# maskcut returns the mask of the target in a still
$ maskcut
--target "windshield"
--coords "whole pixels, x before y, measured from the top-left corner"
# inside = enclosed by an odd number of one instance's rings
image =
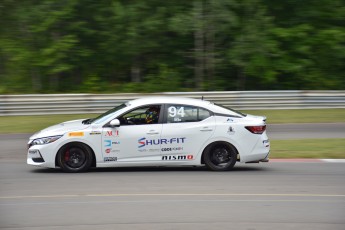
[[[88,122],[91,123],[98,124],[103,122],[104,121],[108,120],[112,115],[114,113],[126,107],[128,105],[124,104],[122,104],[118,106],[113,108],[106,112],[93,119],[92,119]]]

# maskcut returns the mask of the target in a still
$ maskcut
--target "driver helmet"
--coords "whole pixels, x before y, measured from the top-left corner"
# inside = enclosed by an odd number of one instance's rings
[[[159,110],[159,108],[157,107],[151,107],[144,113],[146,113],[146,117],[145,120],[147,124],[150,124],[158,122]]]

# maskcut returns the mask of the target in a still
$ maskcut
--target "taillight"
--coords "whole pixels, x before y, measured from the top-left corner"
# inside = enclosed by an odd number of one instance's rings
[[[260,126],[246,126],[245,128],[251,132],[251,133],[258,134],[262,134],[266,129],[266,125],[262,125]]]

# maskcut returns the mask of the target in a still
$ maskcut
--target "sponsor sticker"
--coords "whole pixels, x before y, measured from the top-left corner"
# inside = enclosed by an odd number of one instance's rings
[[[117,161],[117,157],[104,157],[104,161],[106,162],[113,161]]]
[[[178,160],[176,161],[183,160],[193,160],[194,158],[194,156],[192,155],[169,155],[165,156],[162,156],[162,160],[164,161],[167,160],[171,160],[173,161]]]
[[[179,151],[183,150],[183,147],[174,147],[170,148],[162,148],[161,151]]]
[[[39,150],[29,150],[29,153],[30,157],[34,158],[38,158],[41,157]]]
[[[139,152],[158,152],[161,150],[159,149],[138,149]]]
[[[104,146],[107,147],[111,147],[112,145],[112,141],[110,140],[104,140]]]
[[[230,135],[234,134],[235,132],[234,128],[231,126],[229,126],[227,133]]]
[[[111,152],[111,148],[109,148],[105,150],[105,153],[109,154]]]
[[[71,132],[67,135],[70,137],[79,137],[84,136],[84,132]]]
[[[111,137],[111,136],[115,137],[119,136],[119,131],[117,130],[113,131],[107,131],[105,132],[105,136]]]
[[[270,145],[270,144],[269,140],[264,140],[263,143],[264,147],[269,147]]]
[[[227,118],[225,122],[226,123],[234,123],[237,121],[235,119],[231,118]]]
[[[119,141],[105,140],[104,141],[104,147],[111,147],[113,145],[118,145],[121,143]]]
[[[92,131],[88,134],[91,135],[100,135],[102,133],[98,131]]]
[[[160,139],[147,139],[144,137],[139,139],[138,140],[138,148],[140,148],[151,145],[155,145],[172,144],[176,143],[179,144],[184,144],[186,139],[186,137],[173,138],[167,139],[164,138]]]

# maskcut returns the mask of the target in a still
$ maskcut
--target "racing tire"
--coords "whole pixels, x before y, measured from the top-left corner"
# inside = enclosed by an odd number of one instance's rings
[[[207,147],[204,152],[203,158],[205,163],[207,167],[208,168],[214,171],[226,171],[231,170],[234,166],[237,160],[237,152],[235,148],[231,145],[227,143],[219,142],[220,143],[215,143]]]
[[[93,154],[91,149],[87,146],[85,144],[79,143],[71,143],[64,146],[59,150],[58,155],[58,163],[64,172],[74,173],[87,171],[90,167],[92,163],[93,158]]]

